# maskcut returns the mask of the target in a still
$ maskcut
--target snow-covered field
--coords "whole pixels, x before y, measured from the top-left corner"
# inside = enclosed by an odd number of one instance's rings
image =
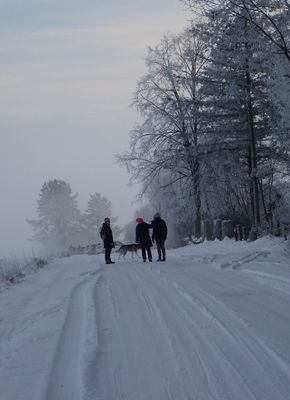
[[[168,251],[168,261],[164,263],[143,263],[140,259],[128,257],[112,265],[104,265],[103,256],[76,256],[59,260],[30,275],[21,283],[0,292],[0,400],[223,400],[290,400],[290,256],[286,244],[276,239],[262,239],[252,243],[237,243],[232,241],[214,242]]]

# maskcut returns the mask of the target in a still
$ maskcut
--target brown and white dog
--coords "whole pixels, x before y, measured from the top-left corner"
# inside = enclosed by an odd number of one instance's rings
[[[127,252],[130,252],[132,255],[133,258],[134,253],[139,257],[137,250],[141,248],[140,244],[136,243],[132,243],[134,244],[127,244],[121,245],[121,246],[116,252],[120,253],[119,254],[119,260],[122,254],[124,258],[126,256]]]

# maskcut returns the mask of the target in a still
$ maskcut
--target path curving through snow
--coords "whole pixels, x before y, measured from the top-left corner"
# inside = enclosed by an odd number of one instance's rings
[[[286,257],[277,252],[278,247],[273,242],[255,245],[212,244],[169,251],[167,263],[141,263],[139,259],[128,258],[113,265],[104,265],[102,256],[77,256],[57,261],[20,284],[0,293],[1,308],[0,313],[0,374],[1,400],[254,400],[288,400],[290,391],[290,353],[289,342],[290,318],[288,309],[289,297],[290,268]]]

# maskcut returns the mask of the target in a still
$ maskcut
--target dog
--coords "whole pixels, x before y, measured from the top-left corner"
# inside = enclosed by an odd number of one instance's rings
[[[136,243],[132,243],[134,244],[129,244],[121,245],[121,246],[117,251],[119,254],[119,260],[122,254],[124,258],[126,256],[127,252],[131,252],[133,258],[134,253],[139,257],[137,250],[141,248],[141,245]]]

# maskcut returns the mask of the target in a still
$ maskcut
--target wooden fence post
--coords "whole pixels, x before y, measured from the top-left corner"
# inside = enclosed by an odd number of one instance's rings
[[[221,219],[215,219],[213,223],[213,239],[223,240],[222,239],[222,223]]]
[[[202,225],[201,223],[202,231],[202,238],[208,240],[212,240],[212,230],[211,221],[209,220],[202,220]]]
[[[225,237],[232,238],[234,234],[233,224],[232,220],[223,220],[222,223],[222,238],[224,239]]]

